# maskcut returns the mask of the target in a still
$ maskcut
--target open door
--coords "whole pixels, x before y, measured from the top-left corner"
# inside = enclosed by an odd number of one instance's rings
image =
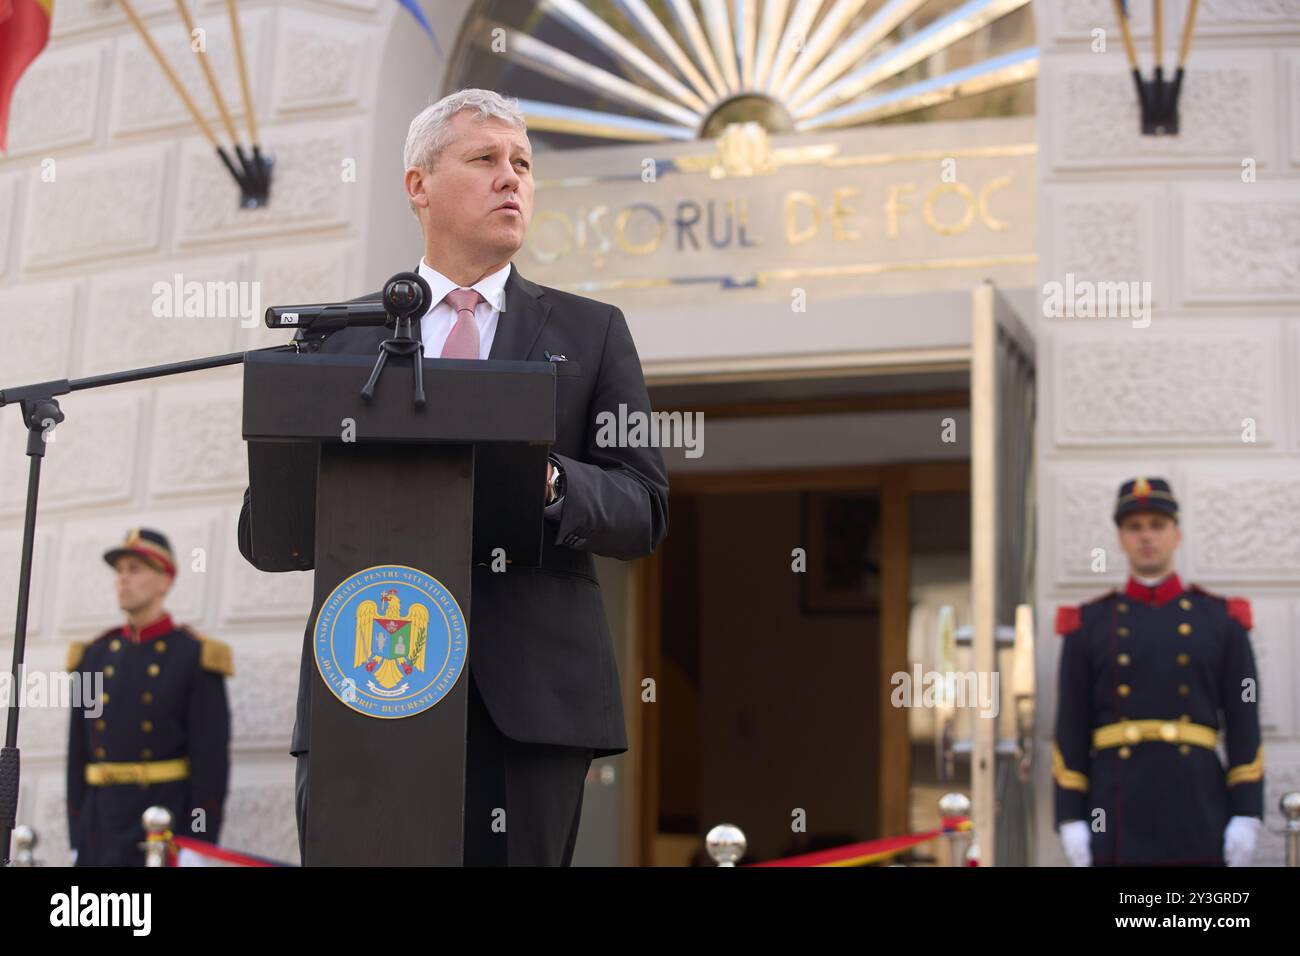
[[[1030,603],[1033,588],[1035,368],[1033,340],[1006,298],[989,282],[973,293],[971,372],[972,654],[976,672],[997,672],[999,643],[1012,648],[1012,664],[999,678],[1003,707],[1015,707],[1018,727],[1015,741],[999,741],[998,720],[974,720],[971,774],[973,824],[980,865],[1026,865],[1030,858],[1033,804],[1029,766],[1033,719],[1032,615],[1016,608]]]

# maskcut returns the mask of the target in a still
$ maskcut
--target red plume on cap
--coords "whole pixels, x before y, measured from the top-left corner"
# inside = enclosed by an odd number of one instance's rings
[[[1151,491],[1151,486],[1145,477],[1138,477],[1135,481],[1132,493],[1137,500],[1138,504],[1145,507],[1148,501]]]

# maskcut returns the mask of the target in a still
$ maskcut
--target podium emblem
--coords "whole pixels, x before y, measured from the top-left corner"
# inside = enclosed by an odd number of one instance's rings
[[[381,565],[362,570],[338,585],[325,600],[318,615],[313,636],[314,654],[320,675],[335,696],[348,707],[369,717],[392,719],[416,715],[437,704],[450,691],[465,668],[467,657],[467,633],[462,613],[453,595],[437,579],[418,569],[401,565]]]

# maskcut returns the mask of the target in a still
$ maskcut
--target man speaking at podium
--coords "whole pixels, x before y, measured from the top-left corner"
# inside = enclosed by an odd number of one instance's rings
[[[658,447],[608,447],[597,443],[596,417],[602,410],[651,412],[640,361],[625,318],[619,308],[531,283],[510,262],[524,242],[533,207],[532,157],[524,118],[511,102],[490,91],[466,88],[422,110],[410,125],[404,151],[406,195],[424,234],[424,251],[418,270],[429,284],[434,305],[412,329],[428,357],[556,362],[556,440],[550,457],[543,508],[546,524],[540,567],[494,572],[485,564],[472,567],[464,838],[465,865],[570,865],[578,828],[585,777],[593,758],[627,751],[620,685],[592,554],[631,560],[650,554],[667,532],[668,483]],[[305,849],[312,657],[304,648],[291,752],[297,757],[297,810],[300,850]],[[375,354],[379,337],[375,328],[349,328],[329,336],[319,351]],[[239,524],[239,548],[251,562],[248,492]]]

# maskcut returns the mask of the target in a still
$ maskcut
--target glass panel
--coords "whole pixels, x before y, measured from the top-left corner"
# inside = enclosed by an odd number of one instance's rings
[[[970,624],[970,498],[967,493],[913,494],[910,504],[910,588],[911,610],[908,644],[910,673],[924,677],[940,672],[939,629],[944,608],[951,608],[954,628]],[[953,777],[944,779],[941,743],[944,734],[943,717],[936,708],[922,706],[909,708],[912,763],[910,801],[910,831],[916,832],[939,827],[941,819],[938,807],[940,797],[949,791],[970,792],[970,761],[958,758],[952,764]],[[918,849],[911,859],[916,863],[936,862],[946,865],[947,842],[937,840]],[[970,713],[958,711],[947,732],[950,739],[970,739]],[[958,648],[953,662],[957,671],[971,671],[970,648]]]

